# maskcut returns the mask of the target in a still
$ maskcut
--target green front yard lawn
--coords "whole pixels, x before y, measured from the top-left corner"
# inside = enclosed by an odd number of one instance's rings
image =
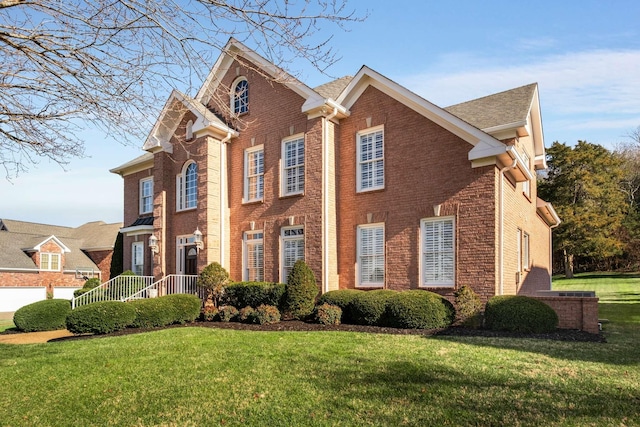
[[[93,425],[162,426],[239,425],[259,426],[414,425],[418,426],[463,425],[603,425],[640,425],[640,351],[640,304],[622,296],[605,304],[624,306],[624,310],[607,313],[610,322],[604,326],[608,343],[581,343],[528,339],[469,337],[432,337],[341,332],[262,332],[183,327],[132,335],[29,345],[0,345],[0,426],[88,426]]]

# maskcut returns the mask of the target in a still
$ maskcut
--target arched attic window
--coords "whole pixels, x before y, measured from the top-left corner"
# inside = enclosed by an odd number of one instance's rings
[[[177,200],[176,207],[177,211],[196,208],[197,204],[197,178],[198,174],[197,169],[197,164],[193,161],[188,161],[184,166],[181,173],[177,177],[176,188]]]
[[[234,114],[238,115],[243,114],[248,112],[248,80],[244,77],[239,77],[233,84],[231,88],[231,108]]]

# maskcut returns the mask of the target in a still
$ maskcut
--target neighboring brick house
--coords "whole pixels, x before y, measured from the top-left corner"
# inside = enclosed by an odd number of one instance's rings
[[[345,288],[428,289],[450,297],[461,285],[470,285],[484,300],[496,294],[530,294],[550,288],[551,229],[560,222],[551,205],[536,197],[536,171],[546,167],[537,84],[533,84],[442,109],[365,66],[353,77],[345,77],[313,89],[290,76],[232,38],[194,99],[174,90],[143,147],[147,153],[111,171],[124,177],[124,267],[159,278],[169,274],[195,274],[212,261],[220,262],[235,280],[284,281],[295,260],[304,259],[314,272],[322,292]]]
[[[14,311],[24,305],[47,298],[48,295],[57,298],[72,299],[73,291],[82,287],[88,277],[97,277],[104,281],[109,280],[111,263],[115,243],[122,223],[107,224],[101,221],[88,223],[76,228],[50,225],[5,219],[0,219],[0,312]]]

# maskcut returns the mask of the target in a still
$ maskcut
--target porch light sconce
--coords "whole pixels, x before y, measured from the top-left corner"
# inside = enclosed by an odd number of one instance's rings
[[[156,254],[159,252],[158,239],[155,235],[152,234],[149,238],[148,241],[148,245],[152,253]]]
[[[194,242],[198,250],[202,250],[204,247],[202,236],[202,232],[197,227],[193,234]]]

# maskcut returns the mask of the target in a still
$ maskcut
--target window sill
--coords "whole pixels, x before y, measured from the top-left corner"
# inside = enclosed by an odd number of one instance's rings
[[[300,197],[304,196],[304,192],[300,192],[298,193],[294,193],[281,195],[280,194],[279,199],[287,199],[296,197]]]
[[[385,187],[377,187],[379,188],[365,189],[366,190],[359,189],[356,191],[356,195],[361,194],[367,194],[372,193],[381,192],[385,190]]]
[[[260,199],[248,200],[248,201],[243,199],[242,204],[243,205],[261,204],[264,203],[264,199]]]
[[[180,213],[194,211],[198,208],[197,207],[193,207],[191,208],[182,209],[180,210],[176,209],[175,213]]]
[[[379,284],[375,285],[371,284],[373,285],[357,285],[356,284],[355,289],[363,290],[367,290],[384,289],[384,284]]]
[[[427,284],[418,285],[420,289],[453,289],[455,288],[455,284],[447,284],[449,285],[441,284],[432,284],[434,285]]]

